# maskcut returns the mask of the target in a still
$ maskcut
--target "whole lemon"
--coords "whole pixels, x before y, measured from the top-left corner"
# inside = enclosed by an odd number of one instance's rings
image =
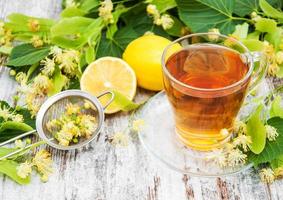
[[[166,46],[170,44],[171,41],[163,37],[155,35],[144,35],[134,40],[128,45],[123,54],[123,58],[134,70],[137,77],[138,85],[139,86],[146,89],[156,91],[162,90],[163,88],[162,70],[161,61],[162,54]],[[178,50],[181,48],[180,45],[174,45],[174,49]],[[171,55],[175,51],[170,51]]]

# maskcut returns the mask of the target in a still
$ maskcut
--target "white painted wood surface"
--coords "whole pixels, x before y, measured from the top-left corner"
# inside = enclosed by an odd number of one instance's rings
[[[122,148],[114,147],[105,140],[106,136],[122,130],[127,126],[128,120],[128,114],[121,113],[107,118],[104,128],[99,138],[84,149],[80,150],[65,152],[47,148],[52,152],[54,163],[54,173],[50,178],[49,182],[45,183],[41,183],[38,177],[34,176],[30,185],[26,186],[20,186],[5,177],[0,176],[0,200],[31,200],[35,199],[48,200],[141,200],[145,199],[150,200],[181,200],[185,199],[208,200],[224,199],[263,200],[267,199],[278,200],[283,199],[283,181],[278,181],[271,185],[267,185],[260,182],[258,177],[252,170],[234,177],[218,178],[201,178],[191,177],[171,171],[160,164],[153,158],[150,157],[137,140],[131,141],[128,147]],[[57,18],[61,8],[61,4],[60,0],[0,0],[0,16],[3,20],[9,14],[13,12],[19,12],[34,16]],[[0,66],[0,98],[11,102],[12,95],[15,94],[16,84],[8,75],[8,70]],[[149,96],[140,90],[138,97],[144,97]],[[274,83],[280,84],[280,80],[275,80]]]

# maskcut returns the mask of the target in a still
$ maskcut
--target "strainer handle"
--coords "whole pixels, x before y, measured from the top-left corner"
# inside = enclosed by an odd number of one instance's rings
[[[35,130],[31,130],[33,131],[29,131],[15,137],[8,140],[4,142],[0,143],[0,147],[10,143],[17,140],[27,136],[35,133],[37,131]]]
[[[97,98],[99,98],[108,94],[111,94],[111,98],[110,99],[106,104],[106,105],[103,106],[103,109],[105,109],[113,102],[115,95],[114,93],[110,91],[107,91],[97,96]]]

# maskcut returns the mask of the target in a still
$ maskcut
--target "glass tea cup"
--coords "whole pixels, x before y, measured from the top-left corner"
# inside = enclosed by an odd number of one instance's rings
[[[166,94],[171,105],[174,114],[176,130],[176,134],[181,142],[186,146],[193,149],[203,151],[208,151],[219,147],[228,141],[231,137],[233,125],[237,115],[248,92],[254,88],[265,75],[267,66],[267,59],[265,55],[257,52],[255,53],[250,52],[241,42],[231,37],[214,33],[198,33],[185,36],[176,40],[167,46],[163,53],[162,58],[163,77]]]

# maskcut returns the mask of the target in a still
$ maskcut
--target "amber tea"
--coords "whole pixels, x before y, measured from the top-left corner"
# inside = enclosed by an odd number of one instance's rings
[[[230,135],[222,129],[231,129],[231,128],[245,97],[249,80],[229,90],[225,90],[242,79],[246,75],[249,70],[249,66],[242,55],[235,51],[224,46],[207,44],[195,44],[189,46],[170,56],[165,65],[170,74],[182,84],[178,84],[166,76],[164,76],[165,89],[169,100],[173,108],[176,125],[176,132],[180,139],[185,145],[198,150],[209,150],[218,146],[224,141],[229,139]]]

